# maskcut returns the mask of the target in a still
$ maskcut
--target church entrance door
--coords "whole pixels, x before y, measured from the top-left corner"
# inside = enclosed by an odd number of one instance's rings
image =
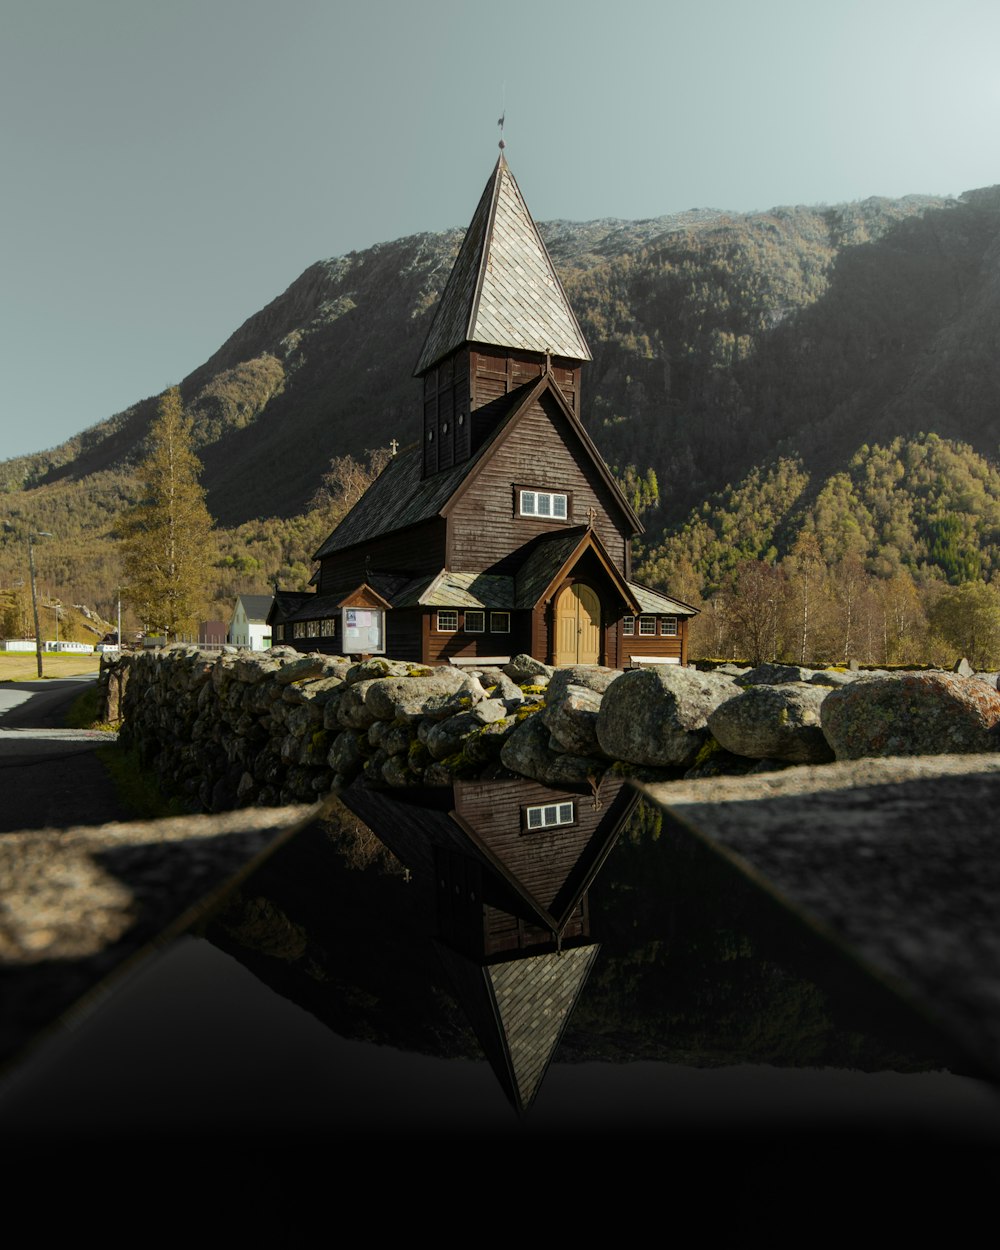
[[[555,606],[555,637],[554,665],[587,664],[598,664],[600,660],[601,611],[599,598],[594,590],[584,583],[573,583],[558,594]]]

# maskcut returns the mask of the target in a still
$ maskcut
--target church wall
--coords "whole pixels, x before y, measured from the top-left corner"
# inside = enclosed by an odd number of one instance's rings
[[[487,631],[481,634],[470,634],[464,631],[464,610],[458,610],[459,630],[446,632],[437,629],[437,610],[428,610],[425,619],[425,663],[446,663],[452,658],[474,658],[478,656],[512,656],[522,653],[531,653],[531,613],[522,611],[510,613],[510,633],[489,633],[490,611],[485,612]]]
[[[566,417],[558,411],[555,401],[544,396],[517,420],[516,426],[485,463],[449,515],[449,542],[448,567],[454,571],[513,572],[522,561],[521,549],[534,538],[568,527],[588,524],[588,508],[596,510],[595,529],[617,567],[624,572],[626,555],[625,522],[611,519],[619,513],[612,494],[577,441]],[[568,518],[564,525],[541,518],[518,516],[518,487],[568,495]]]

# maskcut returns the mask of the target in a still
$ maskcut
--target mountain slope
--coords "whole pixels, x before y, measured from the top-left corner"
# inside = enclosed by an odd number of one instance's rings
[[[798,458],[816,493],[864,445],[932,431],[994,456],[1000,434],[1000,190],[992,187],[950,201],[916,196],[833,207],[785,208],[745,215],[700,210],[637,222],[550,223],[541,227],[595,358],[584,372],[583,417],[600,449],[616,469],[655,470],[660,503],[645,515],[651,545],[662,527],[679,524],[695,505],[779,456]],[[293,517],[307,507],[332,457],[418,436],[421,389],[411,372],[463,233],[454,230],[410,237],[313,265],[181,382],[186,408],[192,417],[211,512],[226,527],[268,516]],[[156,406],[153,396],[53,449],[0,464],[5,515],[65,534],[73,516],[93,513],[87,543],[105,544],[119,503],[125,500]],[[69,549],[59,563],[71,577],[85,571]],[[106,582],[113,558],[94,550],[87,560],[100,562]]]

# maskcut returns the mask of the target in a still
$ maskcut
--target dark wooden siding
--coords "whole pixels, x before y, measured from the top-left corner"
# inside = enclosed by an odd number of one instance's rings
[[[395,609],[386,612],[385,622],[386,638],[386,649],[385,653],[388,658],[411,661],[418,663],[422,661],[421,630],[421,612],[417,609]]]
[[[515,389],[540,377],[546,368],[546,358],[543,354],[496,347],[478,347],[470,353],[471,405],[474,410]],[[557,357],[551,359],[552,374],[574,412],[579,416],[580,408],[580,362]]]
[[[618,569],[624,572],[628,529],[610,491],[584,450],[554,400],[545,395],[519,419],[516,427],[487,461],[453,507],[449,517],[449,546],[448,567],[455,571],[512,572],[522,561],[521,549],[535,537],[564,528],[560,523],[516,516],[514,485],[571,495],[568,525],[587,524],[589,508],[596,510],[595,529]]]
[[[445,566],[445,523],[437,517],[430,521],[406,530],[398,531],[328,556],[321,561],[319,588],[321,594],[344,589],[365,581],[370,573],[396,573],[414,576],[437,573]]]
[[[469,458],[471,444],[469,354],[467,349],[463,348],[441,362],[426,374],[424,380],[424,425],[423,429],[424,477],[449,467]]]
[[[480,634],[467,634],[462,628],[464,621],[464,610],[458,609],[460,630],[456,632],[442,632],[437,629],[437,610],[427,610],[425,618],[425,662],[433,664],[447,663],[451,657],[472,658],[479,656],[515,655],[529,650],[531,642],[531,629],[530,612],[511,612],[511,632],[505,634],[489,632],[490,612],[486,611],[487,632]]]
[[[484,955],[491,956],[514,950],[529,950],[535,947],[552,945],[553,941],[550,931],[492,906],[484,908],[483,925]],[[565,925],[560,936],[563,942],[589,936],[589,913],[585,897]]]
[[[660,619],[657,615],[657,635],[639,635],[639,618],[636,617],[634,635],[624,635],[620,621],[618,626],[620,653],[619,667],[629,667],[629,656],[675,657],[682,663],[687,663],[687,640],[688,622],[687,618],[677,618],[677,636],[664,636],[660,634]]]
[[[456,810],[463,822],[543,908],[558,916],[581,889],[617,832],[624,809],[615,802],[621,795],[622,779],[611,778],[602,782],[599,808],[592,795],[556,790],[528,781],[509,786],[494,782],[467,782],[456,788]],[[523,811],[528,806],[557,803],[561,801],[574,802],[576,820],[573,825],[529,832],[524,830]],[[632,800],[626,796],[629,811]]]

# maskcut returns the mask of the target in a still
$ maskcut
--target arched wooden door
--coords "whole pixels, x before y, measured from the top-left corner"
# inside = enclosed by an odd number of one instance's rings
[[[555,640],[554,665],[585,664],[598,664],[600,660],[601,611],[599,598],[592,588],[582,583],[573,583],[558,594],[555,605]]]

